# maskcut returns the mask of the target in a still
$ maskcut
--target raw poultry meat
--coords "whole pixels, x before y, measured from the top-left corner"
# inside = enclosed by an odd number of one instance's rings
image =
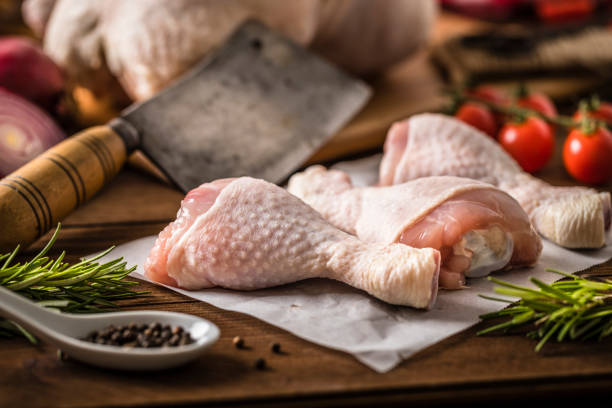
[[[441,254],[433,248],[419,249],[397,244],[366,243],[332,226],[310,207],[280,187],[262,180],[243,177],[236,179],[224,179],[204,184],[188,193],[183,201],[176,220],[161,232],[145,264],[146,275],[154,281],[191,290],[220,286],[226,288],[241,290],[259,289],[317,277],[336,279],[363,290],[386,302],[420,308],[430,308],[436,299]]]
[[[101,94],[109,92],[111,80],[117,78],[128,95],[137,100],[148,99],[216,47],[242,22],[250,18],[258,19],[302,45],[311,47],[318,53],[344,68],[359,74],[378,71],[413,53],[426,42],[436,14],[436,2],[428,0],[386,0],[383,4],[369,0],[295,0],[289,1],[267,0],[142,0],[135,1],[113,0],[26,0],[23,5],[24,18],[35,32],[44,37],[44,49],[73,79]]]
[[[368,242],[400,243],[419,248],[431,247],[440,250],[442,258],[440,277],[440,286],[450,289],[456,289],[465,285],[465,277],[479,277],[501,269],[535,264],[542,249],[541,240],[530,224],[527,216],[516,201],[504,192],[488,184],[468,179],[453,177],[428,177],[389,187],[372,187],[354,188],[347,173],[336,170],[329,170],[317,165],[293,176],[289,182],[288,191],[305,201],[337,227]]]
[[[583,187],[555,187],[522,171],[519,165],[497,144],[489,137],[476,129],[453,118],[439,114],[420,114],[395,124],[390,128],[384,147],[384,154],[380,167],[380,185],[391,185],[427,176],[450,175],[471,178],[493,184],[513,196],[521,205],[529,216],[537,231],[556,244],[570,248],[598,248],[605,245],[605,232],[610,226],[610,194]]]

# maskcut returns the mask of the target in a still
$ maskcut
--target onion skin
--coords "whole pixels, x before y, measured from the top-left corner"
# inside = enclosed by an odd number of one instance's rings
[[[27,100],[21,97],[0,89],[0,177],[7,175],[65,138],[65,134],[45,112]]]
[[[0,86],[33,102],[49,112],[54,112],[65,88],[65,81],[61,70],[33,41],[25,37],[12,36],[0,38]]]

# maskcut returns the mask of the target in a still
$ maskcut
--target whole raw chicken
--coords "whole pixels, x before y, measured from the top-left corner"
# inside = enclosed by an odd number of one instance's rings
[[[295,0],[287,1],[265,0],[25,0],[23,7],[24,17],[33,30],[44,37],[45,51],[74,78],[100,93],[108,89],[111,74],[118,79],[128,95],[137,100],[147,99],[190,67],[212,49],[217,46],[245,19],[255,18],[276,29],[303,45],[308,45],[328,59],[355,73],[362,74],[380,70],[412,53],[426,41],[435,16],[436,2],[429,0]]]
[[[570,248],[598,248],[605,245],[605,233],[610,224],[610,194],[583,187],[555,187],[522,171],[519,165],[496,143],[488,136],[478,130],[451,117],[439,114],[420,114],[395,124],[390,129],[385,142],[383,159],[380,166],[380,185],[392,185],[427,176],[448,175],[471,178],[495,185],[515,198],[529,216],[537,231],[556,244]]]
[[[280,187],[262,180],[243,177],[236,179],[224,179],[204,184],[188,193],[183,201],[176,220],[161,232],[145,264],[145,273],[154,281],[191,290],[220,286],[226,288],[241,290],[250,290],[280,285],[314,277],[336,279],[363,290],[386,302],[420,308],[430,308],[436,299],[440,266],[440,252],[430,248],[418,249],[399,244],[366,243],[336,228],[323,219],[321,215],[303,202]]]
[[[368,242],[392,243],[397,242],[419,248],[432,248],[440,250],[442,258],[439,286],[449,289],[458,289],[466,283],[466,277],[481,277],[498,270],[535,264],[542,249],[541,240],[530,224],[528,217],[517,202],[506,193],[488,184],[465,178],[451,177],[426,177],[393,186],[354,188],[347,173],[336,170],[329,170],[317,165],[295,175],[289,180],[288,191],[305,201],[334,225]]]

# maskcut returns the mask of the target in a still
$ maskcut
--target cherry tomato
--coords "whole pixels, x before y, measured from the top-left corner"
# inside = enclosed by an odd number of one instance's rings
[[[612,134],[603,127],[598,127],[594,133],[586,134],[580,129],[575,129],[570,132],[564,144],[563,153],[563,161],[566,169],[573,178],[586,183],[597,184],[605,182],[612,179]]]
[[[499,105],[505,105],[509,104],[510,100],[506,94],[506,93],[499,89],[494,87],[485,85],[482,85],[466,91],[467,95],[479,98],[485,101],[493,103]]]
[[[486,85],[483,85],[467,90],[466,94],[501,107],[510,105],[511,101],[508,95],[503,91],[494,87]],[[499,128],[506,120],[506,115],[500,112],[493,111],[493,116],[496,121],[496,127]]]
[[[541,93],[534,92],[527,95],[517,100],[517,105],[526,108],[539,112],[548,117],[553,118],[557,116],[557,111],[554,104],[550,98],[546,95]]]
[[[460,120],[482,131],[495,139],[495,137],[497,130],[497,123],[490,109],[481,104],[472,102],[465,102],[458,110],[454,116]]]
[[[535,117],[530,117],[522,123],[508,123],[501,129],[498,139],[503,148],[516,160],[525,171],[530,172],[536,172],[545,166],[552,156],[554,148],[554,137],[549,125],[542,119]]]
[[[587,114],[588,116],[593,118],[602,120],[611,125],[612,125],[612,104],[607,102],[599,102],[599,105],[597,109],[588,111]],[[577,111],[573,116],[576,121],[580,120],[583,116],[581,111]]]
[[[597,6],[597,2],[594,0],[538,0],[535,4],[536,14],[543,20],[549,22],[554,22],[575,20],[579,20],[591,15]]]

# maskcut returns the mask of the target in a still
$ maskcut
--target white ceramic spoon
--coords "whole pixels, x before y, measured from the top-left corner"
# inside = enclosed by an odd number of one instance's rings
[[[187,314],[161,311],[141,311],[106,313],[83,315],[66,314],[45,308],[5,288],[0,286],[0,315],[19,324],[35,335],[57,346],[72,358],[83,362],[102,367],[126,370],[155,370],[177,366],[199,357],[204,350],[216,342],[219,336],[219,328],[208,320]],[[80,340],[93,331],[102,329],[112,324],[116,326],[129,324],[131,322],[138,324],[157,322],[163,325],[180,326],[189,332],[194,342],[183,346],[156,348],[126,348],[119,346],[102,345]]]

